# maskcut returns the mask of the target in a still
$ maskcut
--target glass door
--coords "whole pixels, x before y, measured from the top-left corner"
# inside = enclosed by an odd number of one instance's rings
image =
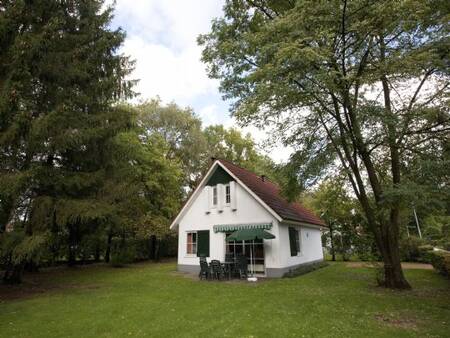
[[[245,256],[247,258],[248,266],[248,272],[252,271],[252,267],[251,264],[254,263],[254,269],[255,273],[261,274],[265,274],[264,259],[264,244],[262,238],[261,240],[249,241],[240,241],[226,242],[226,254],[233,254],[234,256],[241,255]],[[227,233],[226,236],[227,237],[232,233]],[[252,257],[252,261],[250,261],[250,257]]]

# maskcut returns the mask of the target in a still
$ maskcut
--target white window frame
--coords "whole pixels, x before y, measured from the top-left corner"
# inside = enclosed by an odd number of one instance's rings
[[[231,188],[230,184],[226,184],[225,187],[225,205],[229,206],[230,204],[231,206]]]
[[[218,206],[218,186],[216,185],[212,187],[212,207],[215,208]]]
[[[198,236],[197,231],[187,231],[186,234],[186,245],[185,247],[186,257],[195,257],[197,256],[198,242]],[[188,253],[188,247],[189,243],[192,245],[195,245],[195,252],[193,253]],[[188,242],[189,234],[195,234],[195,242],[190,242]]]

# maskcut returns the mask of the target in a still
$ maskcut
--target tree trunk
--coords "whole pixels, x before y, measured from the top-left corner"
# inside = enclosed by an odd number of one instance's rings
[[[329,228],[330,229],[329,231],[330,235],[331,251],[332,257],[332,261],[336,261],[335,250],[334,246],[333,229],[331,224]]]
[[[95,248],[94,259],[95,262],[99,262],[100,258],[100,245],[97,243]]]
[[[412,288],[404,276],[401,264],[398,240],[398,231],[393,229],[392,224],[389,225],[392,225],[383,231],[382,230],[383,241],[382,248],[380,249],[384,265],[384,277],[383,286],[390,288],[401,289],[408,289]]]
[[[393,201],[390,210],[390,219],[389,223],[381,227],[381,232],[384,239],[383,241],[384,249],[382,253],[384,263],[385,279],[384,283],[386,287],[402,289],[410,289],[411,287],[404,276],[401,265],[399,249],[399,244],[400,200],[399,194],[394,192]],[[383,91],[386,115],[388,118],[386,124],[388,132],[388,141],[391,158],[392,187],[395,191],[399,189],[401,178],[401,163],[397,139],[396,115],[392,111],[389,82],[386,75],[382,73],[381,80]],[[385,59],[385,49],[386,47],[383,35],[380,38],[380,57],[383,62]]]
[[[159,239],[155,239],[155,255],[154,259],[157,263],[160,259],[160,241]]]
[[[107,244],[105,253],[105,257],[104,259],[106,263],[109,263],[110,261],[111,246],[112,242],[112,234],[110,231],[108,234],[107,240]]]
[[[157,239],[155,235],[152,235],[149,240],[149,259],[154,260],[156,260],[157,254],[156,252],[157,248]]]
[[[7,265],[7,267],[5,273],[3,277],[3,282],[6,284],[11,284],[9,285],[16,284],[20,284],[22,281],[24,266],[23,264],[15,265],[11,263]]]
[[[75,266],[76,262],[76,235],[76,231],[74,225],[70,225],[69,228],[69,232],[68,251],[68,266],[73,267],[71,266]]]

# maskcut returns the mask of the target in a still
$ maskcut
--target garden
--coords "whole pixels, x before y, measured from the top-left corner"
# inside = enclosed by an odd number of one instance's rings
[[[405,273],[413,288],[407,291],[395,291],[376,286],[373,268],[348,266],[346,262],[332,262],[327,266],[299,277],[259,280],[256,284],[243,281],[201,281],[195,276],[178,273],[174,261],[159,263],[141,263],[118,269],[103,264],[86,266],[70,269],[65,267],[49,269],[37,274],[28,274],[22,285],[13,287],[0,286],[0,337],[122,337],[126,336],[233,337],[316,337],[447,337],[450,324],[450,282],[433,270],[406,269]]]

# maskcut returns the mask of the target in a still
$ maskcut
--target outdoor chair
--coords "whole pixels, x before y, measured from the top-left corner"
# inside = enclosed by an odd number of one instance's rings
[[[199,276],[200,280],[205,279],[209,279],[210,277],[210,269],[206,260],[206,257],[200,257],[200,269]]]
[[[227,253],[225,256],[225,263],[224,267],[226,274],[230,280],[236,273],[236,258],[234,254],[232,253]]]
[[[234,254],[230,253],[226,253],[228,254],[225,254],[225,262],[235,262],[235,258]]]
[[[247,259],[245,256],[239,255],[236,260],[236,270],[239,275],[240,279],[249,277],[248,276],[248,272]]]
[[[225,273],[223,267],[220,262],[219,260],[212,260],[210,264],[211,268],[211,273],[213,278],[215,278],[219,280],[223,277],[224,277]]]

